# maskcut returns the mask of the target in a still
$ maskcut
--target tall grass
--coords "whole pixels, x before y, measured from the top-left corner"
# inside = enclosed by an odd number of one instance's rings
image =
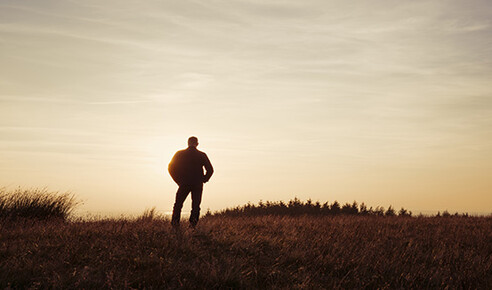
[[[24,218],[31,219],[38,219],[42,220],[53,219],[66,220],[78,203],[75,199],[73,194],[69,193],[50,192],[46,188],[40,189],[24,189],[18,188],[11,191],[0,189],[0,218],[5,219],[20,219]]]
[[[158,218],[162,218],[156,213],[156,207],[152,207],[151,209],[146,209],[141,216],[137,218],[138,221],[149,222],[150,222]]]
[[[204,217],[194,231],[185,227],[178,232],[172,228],[168,219],[153,218],[149,221],[134,219],[114,219],[60,223],[55,222],[37,223],[25,223],[0,230],[0,289],[133,289],[376,289],[492,289],[492,230],[492,218],[478,217],[437,218],[433,217],[391,217],[346,215],[326,216],[278,216]]]

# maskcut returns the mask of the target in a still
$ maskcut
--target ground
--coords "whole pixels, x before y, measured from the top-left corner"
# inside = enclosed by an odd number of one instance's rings
[[[183,220],[181,231],[174,231],[166,219],[152,218],[133,220],[58,221],[2,221],[0,233],[0,287],[29,288],[226,288],[422,288],[471,288],[492,289],[492,218],[464,217],[374,217],[352,216],[316,217],[305,216],[297,217],[266,216],[260,217],[212,217],[201,219],[196,230],[189,229]]]

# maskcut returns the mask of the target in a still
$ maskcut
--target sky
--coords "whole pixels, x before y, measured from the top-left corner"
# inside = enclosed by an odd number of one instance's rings
[[[414,213],[438,211],[492,213],[492,7],[489,0],[397,1],[235,1],[200,1],[0,0],[0,188],[44,188],[54,191],[74,193],[82,203],[77,210],[78,214],[137,214],[154,206],[159,213],[171,212],[177,187],[167,172],[167,166],[175,151],[185,148],[188,136],[198,136],[200,149],[208,154],[216,173],[204,189],[202,210],[218,210],[250,202],[288,200],[297,197],[302,200],[351,202],[355,200],[369,205],[411,209]],[[184,212],[191,206],[188,199]]]

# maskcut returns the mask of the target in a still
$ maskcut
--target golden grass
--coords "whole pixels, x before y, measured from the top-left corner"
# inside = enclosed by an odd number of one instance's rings
[[[317,217],[310,216],[292,217],[273,216],[251,217],[233,217],[210,216],[201,220],[196,231],[184,227],[180,232],[173,231],[168,220],[154,217],[149,211],[143,218],[131,220],[102,220],[65,222],[49,221],[45,222],[24,220],[16,222],[3,221],[0,230],[0,288],[124,288],[288,288],[441,288],[492,289],[492,217],[420,217],[333,216]]]
[[[7,191],[4,189],[0,189],[0,219],[40,219],[44,220],[49,219],[59,219],[64,220],[68,218],[72,211],[78,203],[75,199],[73,194],[69,193],[50,192],[46,189],[24,189],[18,188],[12,191]]]

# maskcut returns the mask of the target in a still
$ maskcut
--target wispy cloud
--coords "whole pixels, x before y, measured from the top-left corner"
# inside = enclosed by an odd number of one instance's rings
[[[93,102],[89,102],[86,104],[93,105],[120,105],[135,104],[146,103],[150,103],[154,101],[148,100],[123,100],[121,101],[109,101]]]

